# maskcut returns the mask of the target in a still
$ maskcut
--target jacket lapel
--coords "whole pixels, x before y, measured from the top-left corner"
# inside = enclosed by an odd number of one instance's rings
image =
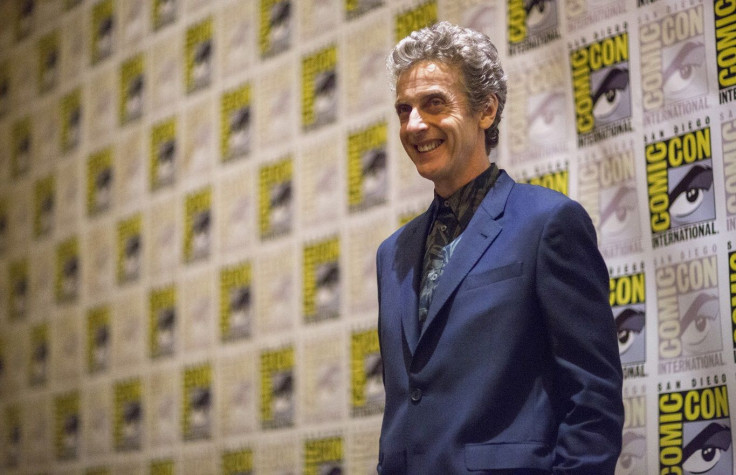
[[[402,274],[400,282],[401,289],[400,294],[404,297],[406,304],[403,308],[407,309],[402,314],[402,327],[409,349],[413,353],[419,338],[418,315],[418,299],[423,263],[424,244],[433,210],[431,206],[426,212],[409,223],[399,239],[396,249],[399,254],[395,259],[402,261],[411,271]]]
[[[419,342],[441,309],[469,272],[503,228],[495,219],[503,212],[505,204],[514,182],[503,170],[493,187],[484,199],[462,235],[461,239],[445,268],[434,292],[426,321],[419,336]]]

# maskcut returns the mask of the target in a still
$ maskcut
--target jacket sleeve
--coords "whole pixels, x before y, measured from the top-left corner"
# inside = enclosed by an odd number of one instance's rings
[[[615,325],[609,302],[609,279],[605,264],[597,248],[595,231],[589,216],[577,202],[566,200],[551,213],[544,227],[538,250],[536,280],[537,294],[542,308],[554,357],[554,387],[559,427],[555,453],[554,473],[580,473],[613,474],[620,453],[623,420],[622,375]]]

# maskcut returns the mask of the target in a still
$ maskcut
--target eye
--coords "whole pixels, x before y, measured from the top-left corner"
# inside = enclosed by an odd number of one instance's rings
[[[694,473],[704,473],[708,471],[717,464],[720,459],[722,450],[714,447],[704,447],[689,457],[683,465],[683,468],[688,471]]]
[[[600,118],[606,117],[612,114],[617,108],[621,100],[620,90],[613,88],[605,91],[594,104],[593,113],[595,117]]]
[[[697,165],[692,167],[688,173],[678,182],[669,194],[670,202],[670,213],[677,218],[683,218],[695,212],[701,205],[705,197],[705,193],[712,187],[713,179],[712,169],[709,167]]]
[[[594,103],[593,112],[596,119],[604,119],[608,118],[616,112],[624,99],[624,94],[628,89],[629,82],[628,69],[624,68],[612,68],[606,75],[602,82],[593,93],[592,98]]]
[[[646,454],[646,438],[633,432],[629,431],[624,433],[623,436],[622,452],[617,463],[617,468],[616,473],[636,473],[635,471],[630,472],[627,470],[636,469],[637,467],[637,462],[643,459]]]
[[[705,52],[704,45],[700,43],[686,42],[680,49],[674,58],[666,68],[663,73],[664,82],[663,89],[666,95],[671,96],[675,96],[688,89],[688,86],[698,77],[697,73],[702,69],[705,56]]]
[[[682,319],[681,324],[681,338],[684,344],[690,347],[696,346],[702,343],[709,334],[712,326],[712,322],[717,319],[719,312],[718,298],[702,291],[691,304]]]
[[[411,107],[405,104],[400,104],[396,106],[396,112],[399,119],[402,122],[408,119],[409,115],[411,111]]]
[[[720,460],[723,452],[729,449],[731,445],[731,434],[730,427],[723,425],[714,422],[708,425],[689,442],[683,447],[683,463],[682,468],[692,474],[702,474],[707,472],[714,468]]]
[[[703,200],[703,195],[700,188],[690,188],[678,195],[670,210],[678,216],[685,216],[697,208]]]
[[[630,468],[633,463],[633,459],[632,455],[628,454],[622,452],[622,453],[619,460],[619,464],[623,469],[627,469]]]
[[[446,102],[443,98],[436,96],[431,96],[427,101],[424,108],[428,113],[435,114],[440,113],[443,109]]]
[[[625,353],[633,344],[636,335],[632,331],[628,330],[621,330],[617,332],[617,336],[619,348],[619,354]]]
[[[683,64],[670,76],[665,81],[663,88],[666,95],[673,95],[687,88],[690,83],[693,76],[696,65],[692,64]]]
[[[608,236],[614,236],[629,228],[632,222],[636,219],[637,212],[636,192],[634,187],[622,186],[617,191],[611,200],[602,208],[601,215],[601,234]]]
[[[548,0],[533,0],[526,6],[527,12],[526,23],[529,28],[534,28],[544,23],[554,12],[554,8],[550,5],[548,5]]]
[[[540,103],[531,107],[528,113],[531,120],[528,136],[543,140],[553,139],[552,135],[558,133],[562,126],[563,115],[561,113],[564,109],[564,94],[557,92],[545,94]]]
[[[645,314],[643,311],[631,308],[627,308],[616,316],[615,321],[617,332],[618,343],[619,349],[619,353],[622,354],[628,350],[633,344],[637,337],[641,332],[645,324]]]

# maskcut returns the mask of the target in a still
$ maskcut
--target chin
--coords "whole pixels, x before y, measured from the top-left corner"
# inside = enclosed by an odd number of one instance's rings
[[[415,162],[415,166],[417,171],[419,175],[426,179],[434,181],[434,179],[438,177],[441,173],[437,168],[432,166],[428,163]]]
[[[434,181],[433,176],[433,174],[427,171],[420,170],[418,167],[417,171],[420,176],[425,179],[432,181]]]

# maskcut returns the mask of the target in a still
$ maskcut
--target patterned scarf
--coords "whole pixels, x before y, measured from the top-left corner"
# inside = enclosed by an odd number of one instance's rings
[[[493,162],[490,167],[474,179],[462,187],[446,199],[435,194],[433,207],[435,211],[434,221],[426,239],[422,278],[420,286],[420,294],[418,316],[420,324],[426,319],[434,291],[446,265],[459,241],[461,236],[481,202],[493,185],[501,172]]]

